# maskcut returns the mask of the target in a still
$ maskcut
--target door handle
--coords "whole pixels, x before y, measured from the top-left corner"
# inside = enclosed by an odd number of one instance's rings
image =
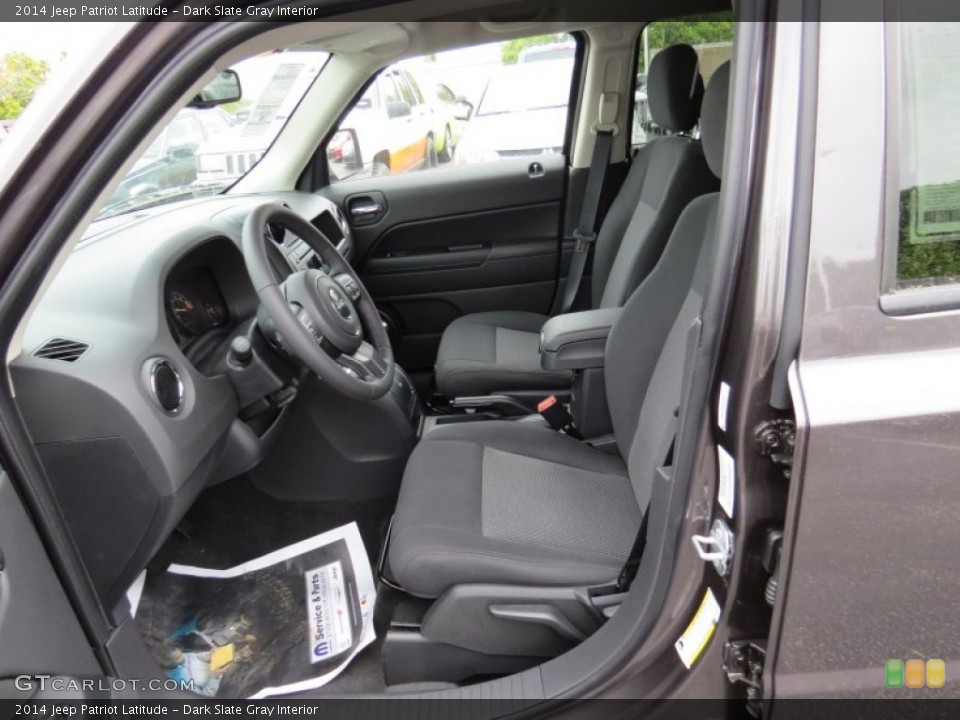
[[[351,216],[355,218],[363,218],[378,214],[383,211],[383,206],[378,203],[370,203],[372,204],[354,205],[349,208]]]

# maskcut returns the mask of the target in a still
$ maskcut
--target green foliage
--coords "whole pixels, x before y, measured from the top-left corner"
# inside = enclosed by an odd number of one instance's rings
[[[0,119],[11,120],[17,118],[33,98],[37,90],[47,78],[49,71],[47,62],[35,59],[23,52],[11,52],[0,58]]]
[[[501,60],[504,65],[517,63],[521,50],[527,47],[542,45],[559,42],[566,40],[568,36],[561,34],[551,34],[517,39],[504,42],[501,46]]]
[[[684,43],[695,46],[705,44],[731,41],[733,34],[733,22],[710,18],[728,17],[727,14],[717,15],[695,16],[701,18],[680,22],[658,22],[651,25],[648,30],[650,34],[649,41],[651,49],[657,49],[675,44]]]
[[[913,217],[917,207],[916,199],[917,187],[901,192],[900,201],[900,214],[897,268],[897,278],[899,287],[914,287],[956,281],[960,276],[960,238],[955,237],[943,242],[914,242]]]

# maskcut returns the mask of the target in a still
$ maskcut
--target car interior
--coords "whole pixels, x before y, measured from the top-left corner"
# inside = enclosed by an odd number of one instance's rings
[[[226,191],[122,213],[93,222],[63,257],[21,323],[20,351],[8,365],[16,401],[98,598],[113,620],[136,631],[122,657],[143,676],[165,674],[154,648],[161,642],[163,611],[158,602],[134,612],[128,589],[178,564],[226,569],[345,524],[356,523],[377,583],[373,641],[335,679],[309,696],[485,692],[499,697],[549,697],[570,687],[633,636],[627,629],[657,616],[654,578],[669,576],[665,544],[689,510],[673,501],[675,457],[687,448],[680,440],[715,260],[737,28],[711,67],[695,43],[669,42],[648,58],[639,77],[646,27],[692,17],[734,17],[726,0],[647,3],[643,22],[576,21],[567,1],[531,20],[493,2],[487,19],[466,21],[466,2],[423,13],[423,21],[304,22],[276,25],[224,52],[140,141],[144,150],[199,90],[236,61],[278,49],[329,54],[269,147]],[[407,59],[549,33],[571,38],[574,52],[562,152],[499,155],[496,161],[459,165],[447,131],[446,158],[411,171],[335,179],[327,146],[379,73]],[[638,142],[640,93],[647,131]]]

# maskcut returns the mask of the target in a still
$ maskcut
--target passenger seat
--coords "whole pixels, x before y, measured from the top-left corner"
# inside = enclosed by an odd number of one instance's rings
[[[650,116],[659,127],[674,134],[654,139],[639,150],[631,165],[630,170],[599,231],[594,251],[590,301],[593,308],[621,307],[655,265],[680,214],[693,198],[718,190],[718,180],[708,169],[700,142],[687,135],[698,123],[704,90],[696,51],[689,45],[673,45],[658,52],[650,64],[647,89]],[[524,391],[562,391],[570,387],[572,379],[570,372],[544,370],[540,368],[539,333],[548,316],[530,312],[504,311],[463,315],[448,326],[441,340],[435,369],[438,389],[447,399]]]

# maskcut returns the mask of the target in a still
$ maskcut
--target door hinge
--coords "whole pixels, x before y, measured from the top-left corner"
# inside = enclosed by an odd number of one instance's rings
[[[796,426],[793,420],[785,418],[779,418],[766,421],[756,427],[753,437],[754,447],[761,456],[768,457],[777,465],[781,467],[786,478],[790,479],[792,470],[794,449],[796,433]]]
[[[752,717],[759,718],[761,713],[762,689],[762,677],[765,659],[765,641],[730,641],[723,648],[723,669],[730,684],[746,684],[747,710]]]

